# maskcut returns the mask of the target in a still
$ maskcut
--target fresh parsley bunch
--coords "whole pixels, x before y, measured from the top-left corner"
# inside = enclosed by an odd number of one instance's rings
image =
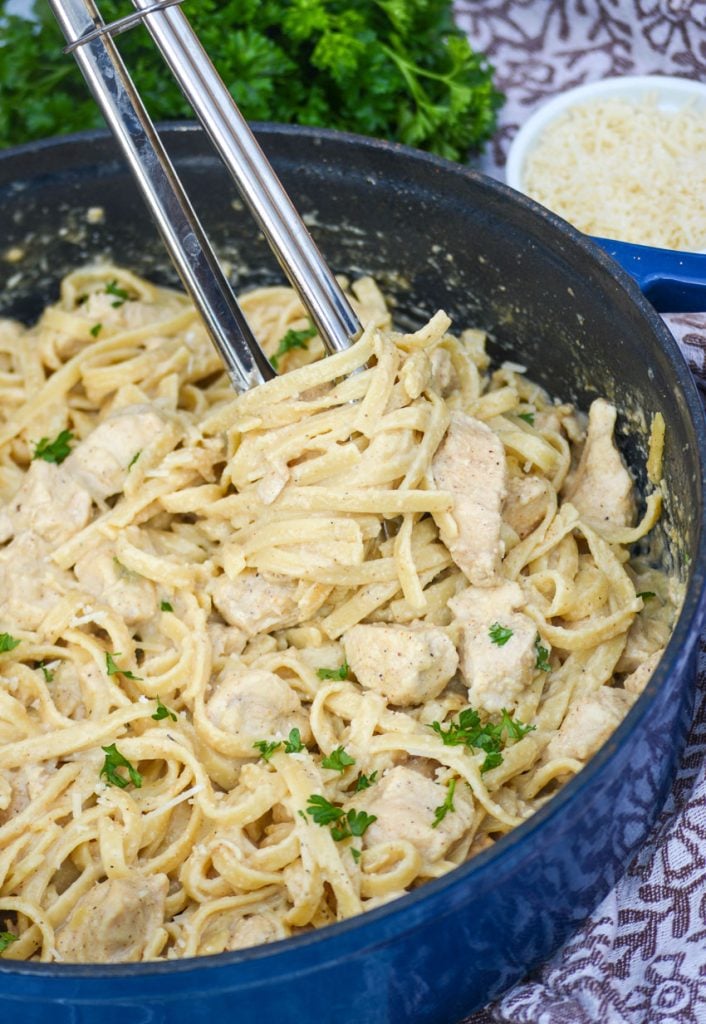
[[[303,0],[194,0],[184,8],[201,40],[247,118],[336,128],[396,140],[460,161],[492,135],[502,97],[493,85],[492,69],[484,57],[473,52],[464,34],[453,23],[451,2],[443,0]],[[101,126],[102,120],[72,59],[62,53],[64,41],[47,4],[35,2],[35,22],[6,14],[3,0],[0,27],[0,145],[16,144],[35,138]],[[118,37],[118,45],[152,116],[158,120],[193,116],[177,86],[142,26]],[[100,0],[99,7],[106,22],[135,10],[127,0]]]

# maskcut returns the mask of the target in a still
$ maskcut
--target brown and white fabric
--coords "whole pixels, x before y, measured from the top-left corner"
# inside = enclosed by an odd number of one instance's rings
[[[469,1024],[706,1024],[706,644],[701,657],[696,710],[690,736],[671,795],[651,836],[629,866],[623,878],[586,923],[553,958],[493,1004],[466,1020]],[[706,0],[460,0],[455,5],[458,24],[465,29],[474,48],[486,52],[496,69],[496,78],[507,99],[494,142],[473,165],[501,180],[508,147],[518,128],[541,103],[567,88],[613,75],[634,74],[668,74],[706,81]],[[701,387],[706,391],[706,313],[666,315],[666,320]]]

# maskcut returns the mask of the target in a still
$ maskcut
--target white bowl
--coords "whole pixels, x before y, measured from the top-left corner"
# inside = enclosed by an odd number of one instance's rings
[[[685,103],[693,103],[694,109],[706,111],[706,84],[679,77],[653,75],[649,76],[629,76],[608,78],[571,89],[561,93],[540,107],[525,123],[515,137],[509,149],[506,167],[506,183],[515,189],[523,193],[523,179],[527,158],[538,143],[540,137],[548,125],[570,108],[601,98],[616,97],[638,101],[654,96],[658,106],[666,110],[680,109]]]

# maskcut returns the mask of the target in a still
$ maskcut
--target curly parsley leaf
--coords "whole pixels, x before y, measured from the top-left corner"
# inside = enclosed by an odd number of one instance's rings
[[[132,764],[118,750],[115,743],[109,746],[100,748],[106,755],[104,764],[100,771],[100,777],[104,777],[107,784],[125,789],[131,781],[135,788],[142,788],[142,777]],[[129,779],[118,773],[118,768],[127,768]]]
[[[265,761],[269,761],[272,756],[282,745],[282,741],[271,741],[261,740],[253,743],[253,747],[259,751],[261,756]]]
[[[512,718],[506,710],[502,708],[501,717],[500,728],[505,731],[509,740],[517,742],[530,732],[536,729],[535,725],[525,724],[518,720]]]
[[[151,717],[153,719],[157,721],[163,720],[169,718],[176,722],[177,720],[177,714],[163,704],[160,698],[151,698],[157,700],[157,708],[155,712]]]
[[[120,674],[129,680],[140,681],[142,677],[138,677],[130,671],[121,668],[117,666],[114,659],[121,656],[121,652],[114,652],[112,653],[106,652],[106,669],[109,676]]]
[[[347,679],[349,672],[349,664],[345,661],[338,669],[333,669],[321,668],[317,669],[317,674],[320,679],[325,680],[343,680]]]
[[[504,627],[497,622],[495,622],[490,628],[488,632],[491,642],[498,646],[504,646],[510,639],[513,635],[513,631],[510,628]]]
[[[455,808],[453,801],[456,783],[456,778],[451,778],[447,785],[447,793],[444,802],[434,810],[434,819],[431,827],[436,828],[446,816],[450,812],[455,812]]]
[[[344,816],[342,815],[337,824],[331,828],[331,834],[336,843],[351,837],[362,837],[367,829],[373,822],[377,820],[377,816],[368,814],[364,811],[357,811],[351,808]]]
[[[484,56],[474,53],[464,33],[454,24],[451,0],[360,0],[354,5],[338,0],[202,0],[189,11],[193,26],[247,119],[325,126],[402,141],[460,161],[492,135],[502,97],[493,84],[492,69]],[[0,17],[0,147],[57,134],[99,127],[102,120],[74,62],[62,52],[64,40],[47,4],[35,3],[33,21],[9,13]],[[121,51],[145,103],[156,120],[190,117],[189,108],[177,85],[166,72],[146,33],[130,32],[121,37]],[[101,0],[101,14],[108,23],[125,12],[123,0]]]
[[[536,656],[535,669],[545,672],[551,672],[551,666],[549,662],[549,650],[541,645],[541,637],[538,633],[535,642]]]
[[[318,794],[313,794],[308,797],[307,804],[307,812],[312,818],[315,823],[321,826],[329,825],[340,820],[344,815],[343,809],[334,805],[324,797]]]
[[[377,816],[368,814],[364,811],[357,811],[352,808],[346,812],[340,807],[333,804],[324,797],[313,793],[308,799],[307,813],[313,818],[314,822],[323,827],[331,826],[331,834],[336,843],[352,836],[361,837],[372,823],[377,820]]]
[[[10,633],[4,632],[0,634],[0,653],[5,653],[14,650],[21,642],[21,640],[14,638]]]
[[[54,671],[49,669],[44,662],[40,662],[37,664],[37,668],[41,669],[46,683],[48,684],[52,682],[54,678]]]
[[[48,437],[41,438],[39,442],[35,443],[35,448],[33,456],[33,460],[40,459],[50,463],[61,464],[71,452],[70,441],[74,439],[74,434],[68,430],[62,430],[54,440],[50,442]]]
[[[115,301],[111,303],[112,307],[117,308],[121,307],[125,302],[129,300],[129,293],[124,289],[118,286],[117,280],[113,280],[106,285],[105,292],[106,293],[115,297]]]
[[[537,727],[531,725],[527,725],[511,717],[504,708],[501,712],[501,719],[499,723],[487,722],[483,725],[476,709],[468,708],[459,713],[458,722],[450,721],[445,729],[437,720],[429,725],[447,746],[463,745],[470,750],[474,748],[485,752],[486,756],[481,768],[482,773],[500,765],[503,759],[502,752],[506,739],[514,742]]]
[[[375,770],[368,776],[362,773],[359,775],[354,788],[355,793],[368,789],[377,779],[378,771]]]
[[[271,364],[275,370],[277,370],[279,361],[285,354],[294,349],[300,349],[307,350],[309,340],[316,336],[318,330],[311,324],[307,328],[300,330],[289,329],[281,339],[277,349],[270,359]]]
[[[348,754],[342,746],[339,746],[328,755],[322,758],[321,765],[324,768],[342,772],[348,767],[355,764],[355,759]]]
[[[3,953],[11,945],[18,940],[19,936],[7,931],[2,931],[0,934],[0,953]]]
[[[304,750],[305,746],[302,741],[300,731],[298,728],[292,728],[289,733],[288,739],[285,742],[284,750],[286,754],[298,753]]]

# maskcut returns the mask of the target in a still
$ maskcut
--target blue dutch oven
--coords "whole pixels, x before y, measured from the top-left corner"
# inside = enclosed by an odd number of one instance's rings
[[[491,356],[518,359],[551,394],[586,405],[601,394],[620,407],[619,441],[641,487],[649,419],[660,411],[666,420],[665,509],[654,547],[654,559],[685,582],[685,601],[668,649],[645,692],[616,732],[581,773],[535,816],[474,860],[399,900],[360,917],[271,945],[194,960],[125,965],[26,964],[0,958],[0,1005],[4,1019],[38,1024],[259,1024],[265,1021],[455,1024],[467,1013],[492,999],[558,948],[604,897],[648,834],[670,785],[692,712],[697,644],[703,623],[706,430],[698,392],[672,338],[636,284],[599,246],[523,196],[458,165],[394,145],[318,130],[261,125],[259,139],[301,212],[311,214],[316,240],[335,271],[373,274],[393,298],[398,322],[412,325],[441,306],[459,326],[483,327],[491,337]],[[0,154],[0,249],[19,245],[27,254],[19,264],[2,263],[2,314],[30,321],[54,297],[60,276],[89,259],[104,254],[156,280],[172,281],[159,241],[112,141],[103,132],[42,142]],[[235,204],[229,179],[198,128],[175,124],[162,134],[219,254],[233,261],[240,288],[280,279],[268,249],[247,215]],[[602,242],[662,310],[706,309],[706,258]],[[106,216],[100,224],[87,223],[86,210],[102,206]]]

